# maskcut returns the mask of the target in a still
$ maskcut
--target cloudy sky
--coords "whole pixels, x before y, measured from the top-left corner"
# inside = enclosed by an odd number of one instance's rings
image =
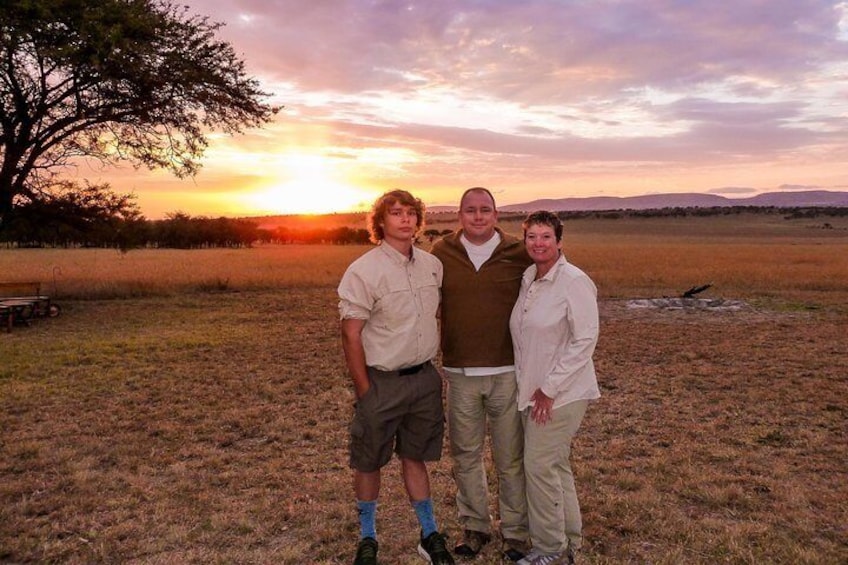
[[[667,192],[708,192],[739,196],[768,191],[810,189],[848,190],[848,1],[794,0],[428,0],[424,1],[308,0],[187,0],[191,10],[225,24],[220,33],[246,61],[249,73],[258,78],[274,103],[285,105],[273,124],[237,137],[215,136],[200,173],[194,180],[179,180],[162,173],[126,172],[114,187],[137,192],[143,212],[152,218],[177,209],[196,215],[282,213],[353,209],[392,187],[408,188],[431,205],[454,204],[463,189],[480,184],[494,190],[501,205],[548,197],[619,196]]]

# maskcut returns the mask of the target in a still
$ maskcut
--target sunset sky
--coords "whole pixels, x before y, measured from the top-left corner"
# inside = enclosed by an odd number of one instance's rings
[[[235,137],[215,134],[196,178],[182,181],[164,172],[137,171],[130,167],[83,172],[90,179],[110,182],[118,192],[136,192],[142,212],[153,219],[178,210],[194,215],[250,215],[351,210],[367,205],[377,195],[391,188],[407,188],[430,205],[454,204],[465,187],[488,186],[503,205],[543,198],[632,195],[669,192],[711,192],[733,197],[778,190],[848,190],[848,2],[807,0],[546,0],[339,1],[335,0],[186,0],[191,10],[226,24],[219,36],[230,42],[276,104],[286,105],[271,125]]]

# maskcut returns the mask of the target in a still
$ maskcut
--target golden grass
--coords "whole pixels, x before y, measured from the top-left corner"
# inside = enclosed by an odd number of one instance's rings
[[[771,216],[745,215],[698,218],[633,218],[617,220],[588,219],[565,222],[564,248],[567,258],[588,272],[598,285],[600,296],[619,298],[675,296],[692,287],[709,283],[714,285],[704,296],[758,300],[786,299],[799,307],[839,307],[844,304],[837,298],[848,289],[848,225],[827,231],[816,227],[817,220],[795,223]],[[98,298],[164,295],[188,291],[253,290],[297,286],[335,286],[347,265],[369,246],[286,246],[259,246],[247,249],[172,250],[141,249],[124,253],[104,249],[42,250],[0,249],[0,280],[40,280],[50,293],[60,298]],[[520,232],[519,222],[506,222],[503,227],[514,234]]]
[[[711,283],[714,287],[705,295],[749,299],[783,296],[834,304],[839,302],[838,297],[848,291],[848,242],[822,244],[726,243],[662,243],[620,241],[616,242],[589,242],[566,248],[566,254],[572,262],[583,266],[595,281],[604,296],[621,298],[677,295],[691,287]]]
[[[59,298],[107,298],[164,295],[189,291],[241,290],[312,285],[336,285],[347,264],[366,250],[366,246],[271,245],[240,249],[203,249],[199,250],[141,249],[122,253],[116,250],[98,249],[0,249],[0,279],[14,281],[40,281],[48,292]]]

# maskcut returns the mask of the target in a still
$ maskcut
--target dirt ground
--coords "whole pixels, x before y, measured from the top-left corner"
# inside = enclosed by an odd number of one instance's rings
[[[262,292],[225,292],[118,300],[67,301],[61,316],[0,337],[0,563],[351,563],[358,530],[347,462],[347,429],[353,398],[340,354],[333,287]],[[583,512],[585,541],[581,563],[848,563],[848,315],[843,311],[751,307],[736,311],[632,309],[624,299],[602,301],[602,336],[595,356],[603,397],[591,406],[572,451]],[[382,564],[415,563],[416,524],[393,461],[386,469],[377,522]],[[458,536],[450,458],[430,466],[438,519],[453,541]],[[500,563],[494,543],[474,563]]]

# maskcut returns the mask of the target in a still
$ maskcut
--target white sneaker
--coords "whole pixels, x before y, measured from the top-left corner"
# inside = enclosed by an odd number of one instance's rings
[[[539,550],[534,548],[521,559],[517,563],[517,565],[530,565],[534,559],[543,555]]]
[[[523,565],[564,565],[570,562],[566,551],[562,552],[548,553],[548,554],[537,552],[534,556],[532,552],[524,559],[531,558]],[[522,564],[521,560],[518,564]]]

